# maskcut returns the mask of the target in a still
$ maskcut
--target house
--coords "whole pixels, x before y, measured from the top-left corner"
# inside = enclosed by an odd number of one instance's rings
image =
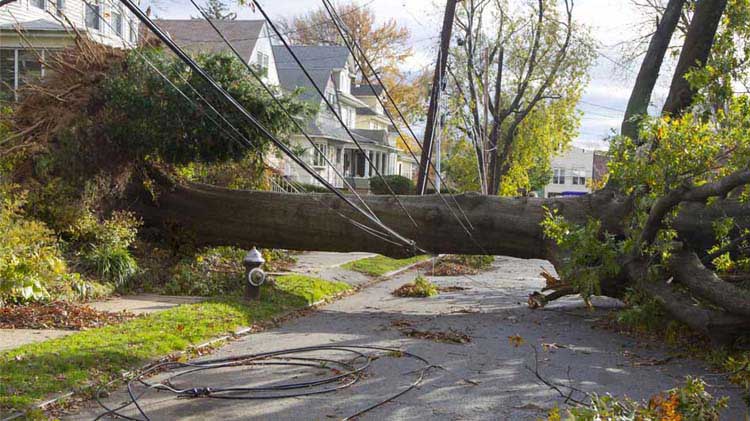
[[[270,40],[271,38],[264,20],[213,20],[212,22],[239,53],[245,62],[252,65],[263,75],[266,82],[275,85],[279,83]],[[209,22],[204,19],[176,20],[154,19],[157,26],[168,33],[178,46],[191,53],[206,53],[231,52],[223,39],[218,35]]]
[[[139,21],[116,0],[84,2],[83,0],[17,0],[0,7],[0,92],[8,93],[14,91],[31,79],[45,76],[45,69],[40,59],[72,44],[74,36],[70,30],[68,22],[79,32],[87,35],[96,42],[120,48],[129,48],[136,45],[138,41]],[[23,37],[18,34],[18,29],[23,33]]]
[[[301,90],[300,98],[313,104],[319,110],[308,124],[306,130],[320,150],[353,187],[363,191],[369,190],[369,179],[376,174],[365,158],[365,154],[383,175],[396,174],[399,150],[396,146],[396,139],[389,129],[390,122],[376,97],[384,94],[382,88],[356,86],[353,58],[347,48],[339,46],[293,46],[292,50],[308,71],[315,83],[310,82],[287,49],[281,46],[274,46],[273,49],[280,85],[287,92]],[[319,152],[311,147],[303,135],[295,135],[290,139],[291,143],[303,149],[303,157],[319,174],[336,187],[343,187],[343,182]],[[286,177],[297,182],[307,184],[318,184],[316,180],[293,162],[286,161],[283,170]],[[360,150],[332,112],[328,108],[316,90],[316,86],[324,93],[364,151]]]
[[[594,159],[596,154],[594,151],[573,147],[572,148],[554,157],[551,164],[553,173],[550,183],[545,186],[543,190],[543,197],[550,197],[584,195],[591,192],[591,181],[594,176]]]

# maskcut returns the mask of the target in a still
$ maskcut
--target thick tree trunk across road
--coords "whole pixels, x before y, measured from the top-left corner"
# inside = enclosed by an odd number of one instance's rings
[[[355,251],[373,252],[393,256],[408,256],[411,251],[374,237],[344,218],[341,214],[363,223],[365,219],[332,194],[291,194],[257,191],[240,191],[199,184],[177,184],[160,192],[156,204],[146,199],[133,206],[149,225],[181,230],[199,245],[232,245],[247,248],[254,246],[290,249],[350,252]],[[384,223],[402,235],[415,241],[420,248],[433,253],[476,254],[504,255],[523,258],[555,259],[555,248],[544,238],[540,224],[545,216],[545,208],[554,208],[571,222],[584,223],[591,217],[601,220],[604,228],[615,234],[622,233],[622,221],[629,208],[624,199],[607,190],[584,196],[550,199],[530,198],[507,198],[469,194],[441,198],[435,195],[399,197],[419,226],[413,225],[391,196],[363,196],[367,203]],[[702,206],[692,205],[677,219],[683,236],[698,242],[713,242],[711,221],[720,216]],[[738,224],[750,224],[748,205],[723,206],[721,211],[738,215]],[[463,219],[462,210],[471,223],[471,239],[455,217]]]

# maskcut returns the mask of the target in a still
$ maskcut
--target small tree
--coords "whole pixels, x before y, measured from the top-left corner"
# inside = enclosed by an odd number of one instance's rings
[[[230,12],[228,6],[221,0],[208,0],[206,5],[201,8],[211,19],[222,20],[235,20],[238,15],[234,12]],[[203,18],[201,16],[196,18]]]

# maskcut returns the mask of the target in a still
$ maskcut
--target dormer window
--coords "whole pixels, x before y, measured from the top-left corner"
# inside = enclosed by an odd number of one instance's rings
[[[46,0],[30,0],[30,5],[38,8],[44,10],[45,8],[45,4]]]
[[[257,65],[263,74],[267,74],[269,67],[269,55],[264,53],[265,52],[258,51],[257,54]]]

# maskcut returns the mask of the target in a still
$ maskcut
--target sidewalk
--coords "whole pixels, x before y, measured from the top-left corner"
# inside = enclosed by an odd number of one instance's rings
[[[369,278],[364,275],[342,269],[339,266],[351,261],[373,256],[371,253],[305,252],[297,256],[299,261],[293,266],[291,271],[323,278],[328,280],[341,281],[357,286],[365,283]],[[178,296],[170,296],[154,294],[140,294],[127,296],[113,297],[109,299],[88,303],[89,306],[99,311],[118,312],[125,310],[135,314],[147,314],[166,310],[184,304],[197,303],[205,298],[200,297]],[[69,335],[78,331],[72,330],[48,329],[0,329],[0,352],[18,347],[26,344],[40,342]]]

